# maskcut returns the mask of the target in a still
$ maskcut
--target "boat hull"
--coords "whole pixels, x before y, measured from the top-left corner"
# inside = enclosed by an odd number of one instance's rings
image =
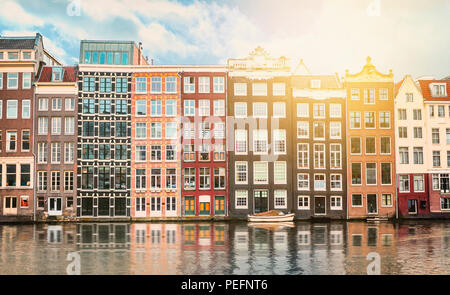
[[[248,221],[253,222],[286,222],[293,221],[295,214],[293,213],[291,214],[289,214],[277,216],[260,216],[248,215]]]

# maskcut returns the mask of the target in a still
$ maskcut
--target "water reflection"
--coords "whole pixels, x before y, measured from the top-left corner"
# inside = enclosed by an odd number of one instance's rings
[[[381,254],[381,274],[408,274],[431,273],[450,274],[450,224],[441,222],[428,222],[423,221],[398,224],[385,223],[371,224],[360,222],[313,223],[302,222],[280,225],[247,224],[243,222],[221,223],[93,223],[53,225],[0,225],[0,274],[65,274],[68,265],[67,254],[74,251],[80,253],[82,274],[365,274],[368,263],[366,257],[371,251]]]

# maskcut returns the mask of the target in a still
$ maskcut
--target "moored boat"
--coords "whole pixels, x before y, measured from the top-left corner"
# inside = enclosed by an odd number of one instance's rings
[[[293,221],[295,214],[293,213],[284,214],[284,213],[279,211],[273,210],[266,212],[252,215],[248,215],[248,221],[253,222],[286,222]]]

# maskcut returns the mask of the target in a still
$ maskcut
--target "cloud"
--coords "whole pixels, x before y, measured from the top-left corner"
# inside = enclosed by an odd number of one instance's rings
[[[45,23],[42,19],[31,14],[26,12],[21,6],[13,1],[6,1],[1,4],[0,15],[0,19],[6,22],[11,23],[17,26],[23,27],[30,26],[41,26]]]

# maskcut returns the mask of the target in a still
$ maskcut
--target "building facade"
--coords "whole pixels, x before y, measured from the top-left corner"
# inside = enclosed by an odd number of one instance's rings
[[[229,183],[231,216],[237,218],[246,218],[250,214],[276,209],[288,212],[293,210],[294,205],[292,185],[292,166],[295,160],[294,153],[290,141],[293,135],[291,129],[292,124],[290,116],[291,105],[290,80],[290,68],[285,57],[275,58],[271,57],[259,46],[245,59],[228,59],[228,125]]]
[[[345,86],[347,93],[347,141],[348,187],[347,191],[348,209],[348,218],[361,218],[375,217],[392,218],[396,216],[396,191],[395,168],[395,136],[393,119],[394,115],[394,86],[392,69],[388,75],[377,71],[369,56],[361,72],[351,75],[347,69],[345,77]]]
[[[133,89],[131,115],[132,123],[132,129],[131,133],[132,141],[131,161],[132,165],[132,183],[131,187],[132,197],[132,215],[134,219],[163,218],[170,218],[180,216],[180,178],[181,165],[179,131],[179,118],[181,114],[180,91],[180,79],[177,71],[169,68],[163,69],[154,69],[150,72],[138,72],[133,75]]]
[[[227,80],[226,67],[214,66],[200,66],[196,67],[184,68],[181,73],[182,85],[181,99],[182,103],[182,120],[181,124],[182,130],[181,138],[182,146],[182,156],[181,160],[182,172],[182,216],[186,217],[205,218],[213,217],[219,219],[229,215],[228,210],[229,199],[228,194],[228,176],[227,165],[228,155],[226,147],[227,137],[226,123],[227,97]]]
[[[77,157],[77,216],[82,219],[101,218],[131,219],[131,142],[132,116],[131,112],[132,100],[132,66],[138,64],[146,64],[146,61],[140,53],[141,49],[134,42],[122,41],[81,41],[80,59],[84,63],[79,65],[78,82],[78,134]],[[138,57],[135,52],[140,52]]]
[[[427,217],[429,214],[429,194],[430,186],[427,165],[431,161],[431,157],[423,157],[427,154],[428,148],[428,135],[429,129],[427,123],[426,111],[421,89],[418,84],[414,81],[410,75],[406,75],[395,87],[395,142],[398,209],[399,216],[406,218]]]
[[[36,84],[35,89],[36,94],[34,107],[35,111],[34,126],[34,149],[37,155],[36,160],[36,211],[38,219],[57,218],[74,218],[76,214],[74,205],[76,198],[76,171],[77,121],[77,97],[78,93],[77,80],[77,67],[66,67],[54,66],[52,67],[44,67]]]
[[[7,220],[11,218],[18,220],[32,220],[35,215],[34,201],[35,175],[33,142],[34,138],[33,130],[34,104],[34,89],[33,85],[39,75],[41,69],[45,64],[44,58],[58,64],[44,49],[42,37],[39,33],[32,37],[0,37],[0,218]]]
[[[292,80],[292,98],[293,106],[290,111],[293,118],[291,128],[297,131],[292,136],[292,149],[296,154],[296,159],[293,167],[294,171],[292,179],[294,195],[296,199],[294,207],[298,219],[317,218],[345,219],[347,212],[346,192],[347,184],[346,149],[346,93],[337,75],[314,75],[306,73],[294,73]]]

